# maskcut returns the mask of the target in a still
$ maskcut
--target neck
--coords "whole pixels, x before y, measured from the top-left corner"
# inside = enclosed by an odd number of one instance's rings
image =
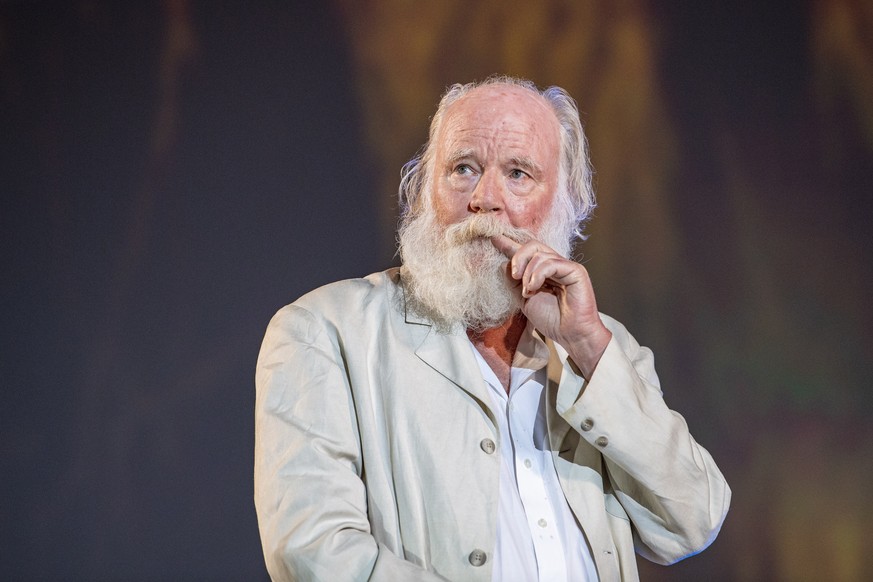
[[[517,313],[500,326],[480,331],[467,330],[468,337],[491,368],[507,392],[509,392],[510,371],[512,363],[518,344],[528,322],[522,313]]]

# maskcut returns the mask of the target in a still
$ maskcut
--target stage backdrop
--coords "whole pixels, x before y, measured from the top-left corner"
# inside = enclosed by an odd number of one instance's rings
[[[684,415],[697,439],[713,453],[735,493],[721,536],[709,550],[669,569],[640,562],[643,580],[867,580],[873,578],[873,495],[873,390],[873,199],[873,11],[865,0],[814,0],[792,3],[593,1],[370,2],[222,3],[218,2],[5,2],[0,7],[0,230],[2,237],[0,463],[0,578],[11,580],[266,580],[252,499],[254,365],[264,328],[274,311],[313,287],[394,265],[398,168],[422,145],[437,98],[447,85],[504,73],[565,87],[577,98],[590,141],[600,204],[578,255],[591,272],[601,309],[622,321],[654,352],[668,404]]]

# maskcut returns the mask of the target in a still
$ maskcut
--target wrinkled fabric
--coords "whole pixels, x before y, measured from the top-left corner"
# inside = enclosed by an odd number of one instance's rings
[[[267,568],[273,580],[491,580],[491,560],[496,532],[500,457],[482,443],[486,438],[501,446],[489,395],[463,329],[439,334],[427,321],[405,311],[400,270],[394,269],[365,278],[339,282],[320,288],[279,311],[269,324],[258,360],[256,382],[255,502]],[[564,496],[588,539],[599,577],[602,581],[638,579],[634,550],[656,563],[669,564],[707,548],[717,534],[729,506],[730,490],[708,452],[691,438],[684,419],[664,404],[650,351],[640,346],[617,321],[602,316],[613,336],[590,382],[585,382],[560,346],[551,343],[546,393],[549,446]]]

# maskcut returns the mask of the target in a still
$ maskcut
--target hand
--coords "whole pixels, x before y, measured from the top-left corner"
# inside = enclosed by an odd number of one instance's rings
[[[539,331],[565,348],[585,379],[590,380],[596,366],[611,338],[611,332],[603,325],[598,312],[591,282],[587,271],[581,264],[563,257],[541,242],[534,240],[521,244],[500,234],[491,238],[492,244],[510,259],[508,271],[511,278],[521,282],[521,292],[524,299],[523,313]]]

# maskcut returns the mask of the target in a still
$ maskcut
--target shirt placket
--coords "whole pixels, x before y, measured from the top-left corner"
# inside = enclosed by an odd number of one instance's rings
[[[545,484],[546,465],[543,456],[544,452],[537,447],[533,438],[541,386],[532,379],[533,371],[518,369],[518,377],[513,377],[513,387],[507,405],[507,416],[513,448],[515,473],[519,494],[526,516],[534,548],[540,580],[567,580],[563,548],[557,527],[558,523]]]

